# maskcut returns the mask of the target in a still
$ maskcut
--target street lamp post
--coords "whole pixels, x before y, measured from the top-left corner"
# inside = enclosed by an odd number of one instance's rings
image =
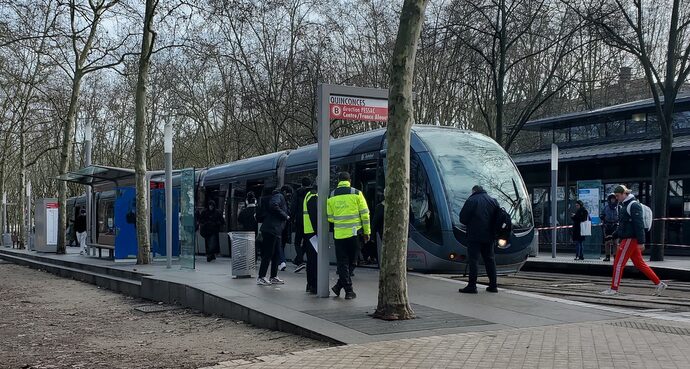
[[[95,222],[93,221],[95,215],[93,211],[92,196],[92,187],[87,185],[85,190],[86,194],[87,232],[86,248],[82,245],[87,251],[87,255],[91,251],[88,245],[94,243],[93,230]],[[85,122],[84,133],[84,143],[85,167],[89,167],[92,163],[92,127],[91,120],[87,117]]]
[[[172,219],[173,215],[172,206],[172,155],[173,141],[172,124],[168,120],[165,125],[164,132],[165,171],[165,194],[166,216],[166,252],[167,268],[171,268],[172,264]]]

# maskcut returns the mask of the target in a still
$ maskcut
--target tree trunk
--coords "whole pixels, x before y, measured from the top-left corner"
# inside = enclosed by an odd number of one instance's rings
[[[415,56],[424,18],[424,13],[428,0],[405,0],[402,8],[398,33],[391,63],[389,99],[389,117],[387,134],[388,146],[385,196],[386,202],[384,217],[384,244],[381,252],[378,305],[373,317],[388,320],[413,319],[415,315],[408,301],[407,284],[407,269],[406,265],[409,210],[409,175],[410,153],[410,133],[413,122],[413,103],[412,96]]]
[[[146,178],[147,166],[147,124],[146,120],[147,90],[148,75],[154,35],[152,29],[152,23],[157,0],[146,0],[146,5],[144,21],[141,52],[139,60],[138,75],[135,100],[135,165],[136,187],[136,223],[138,247],[137,264],[150,264],[149,226],[148,185]]]
[[[66,117],[61,150],[59,171],[60,175],[67,173],[71,159],[73,155],[73,138],[75,134],[76,124],[76,118],[81,81],[83,76],[81,70],[77,69],[74,74],[69,109]],[[58,235],[57,254],[64,254],[66,251],[67,205],[67,181],[59,181],[58,196],[59,207],[58,210]]]

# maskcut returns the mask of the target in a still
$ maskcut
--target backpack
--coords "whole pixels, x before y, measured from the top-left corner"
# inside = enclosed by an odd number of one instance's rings
[[[631,201],[628,205],[626,209],[629,216],[630,215],[631,217],[631,207],[634,202],[635,202],[639,203],[642,209],[642,212],[643,224],[646,231],[650,231],[652,226],[653,220],[653,213],[651,209],[647,206],[636,200],[635,201]]]
[[[504,208],[501,207],[497,209],[496,214],[494,220],[494,228],[495,238],[500,240],[500,239],[508,241],[510,238],[512,230],[512,221],[510,216]]]

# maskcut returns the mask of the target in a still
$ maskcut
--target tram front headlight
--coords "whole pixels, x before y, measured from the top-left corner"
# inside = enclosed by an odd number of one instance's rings
[[[499,239],[498,242],[498,247],[502,249],[504,249],[508,247],[508,241],[504,239]]]

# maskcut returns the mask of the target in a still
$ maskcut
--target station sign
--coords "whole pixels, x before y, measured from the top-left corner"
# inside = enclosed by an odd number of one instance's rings
[[[335,95],[329,95],[329,115],[331,120],[369,121],[374,122],[387,122],[388,118],[388,101],[385,99],[364,98],[355,96]]]

